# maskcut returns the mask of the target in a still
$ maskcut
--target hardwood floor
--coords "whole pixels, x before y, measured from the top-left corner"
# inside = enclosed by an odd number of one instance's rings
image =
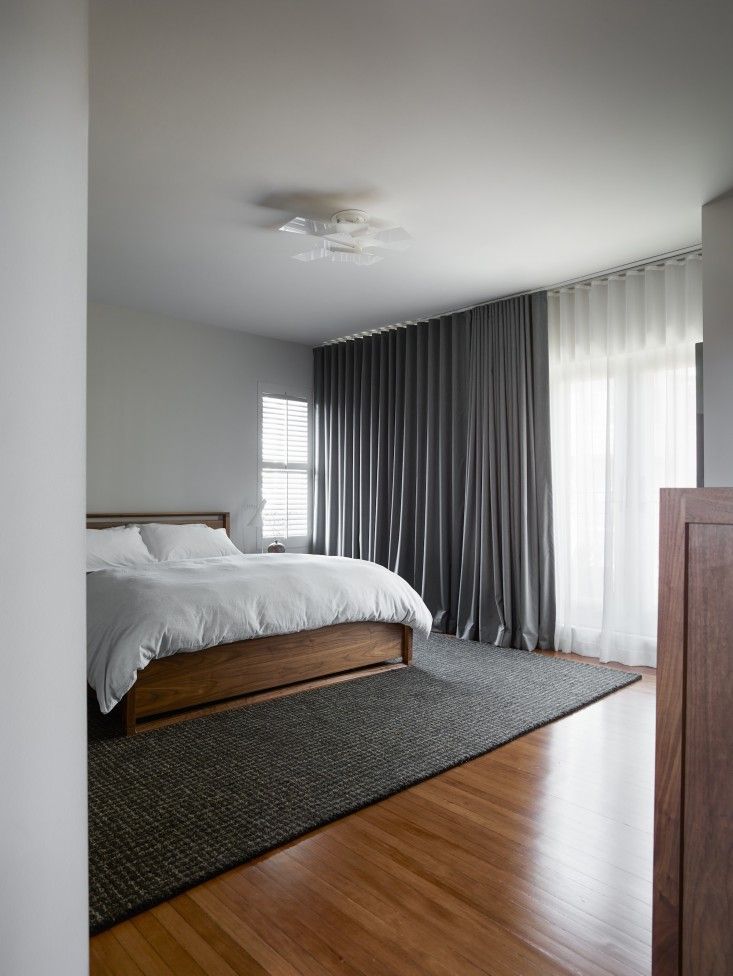
[[[348,976],[567,976],[644,976],[650,972],[651,895],[655,672],[646,670],[642,681],[547,727],[317,831],[254,862],[229,872],[91,939],[91,973],[96,976],[326,976],[333,973]]]

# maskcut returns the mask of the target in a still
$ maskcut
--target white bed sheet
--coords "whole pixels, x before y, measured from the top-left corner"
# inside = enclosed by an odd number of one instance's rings
[[[428,636],[433,621],[430,612],[416,591],[397,575],[374,563],[349,558],[285,553],[215,557],[98,571],[87,576],[88,680],[96,692],[102,712],[109,712],[133,685],[139,672],[152,660],[184,650],[197,650],[218,644],[264,636],[297,632],[334,624],[372,620],[410,625],[418,635]]]

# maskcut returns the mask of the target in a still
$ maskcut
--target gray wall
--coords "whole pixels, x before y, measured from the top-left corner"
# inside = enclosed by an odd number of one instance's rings
[[[0,116],[2,123],[0,162],[0,522],[0,602],[2,676],[0,687],[0,973],[10,976],[84,976],[88,955],[85,682],[84,511],[84,425],[86,278],[88,79],[87,62],[87,8],[84,0],[7,0],[0,5]]]
[[[704,447],[705,485],[710,487],[733,486],[733,190],[704,206],[702,212],[703,244],[703,319]]]
[[[218,509],[232,511],[232,539],[246,551],[253,551],[257,543],[257,527],[247,525],[256,510],[258,487],[258,382],[280,385],[295,393],[312,391],[312,348],[305,346],[103,305],[90,305],[88,329],[88,431],[87,503],[89,511],[162,511]]]

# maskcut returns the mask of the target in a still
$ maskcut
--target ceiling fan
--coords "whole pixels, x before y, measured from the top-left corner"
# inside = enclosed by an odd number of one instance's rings
[[[397,252],[407,250],[413,239],[404,228],[387,225],[371,220],[363,210],[348,209],[337,212],[328,220],[298,216],[279,227],[280,231],[305,235],[322,239],[316,248],[293,255],[294,259],[306,262],[325,259],[330,261],[368,266],[381,260],[385,256],[377,251]]]

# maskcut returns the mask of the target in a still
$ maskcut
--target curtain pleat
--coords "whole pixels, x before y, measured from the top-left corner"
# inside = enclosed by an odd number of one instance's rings
[[[530,649],[553,646],[554,609],[547,362],[547,303],[545,294],[503,301],[421,323],[314,349],[315,455],[314,551],[374,560],[399,574],[418,590],[433,614],[435,629],[470,639]]]

